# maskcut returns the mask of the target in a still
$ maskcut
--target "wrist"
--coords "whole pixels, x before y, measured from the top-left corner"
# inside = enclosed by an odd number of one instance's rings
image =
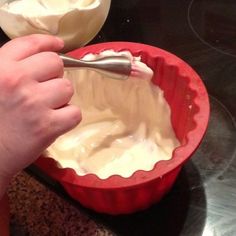
[[[10,181],[11,178],[4,177],[0,175],[0,200],[1,200],[6,192],[9,185]]]

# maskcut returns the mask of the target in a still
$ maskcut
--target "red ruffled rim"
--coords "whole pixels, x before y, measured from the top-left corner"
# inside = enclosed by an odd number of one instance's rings
[[[40,157],[35,163],[51,176],[60,182],[67,183],[86,188],[101,189],[129,188],[144,184],[150,181],[154,181],[158,178],[162,178],[166,174],[184,164],[192,155],[199,145],[206,131],[209,119],[210,108],[208,95],[205,86],[197,73],[185,62],[176,56],[164,50],[148,45],[138,43],[124,42],[110,42],[97,44],[74,50],[67,54],[76,58],[80,58],[89,53],[99,53],[105,50],[124,51],[126,50],[131,52],[133,56],[141,56],[142,60],[150,67],[150,61],[156,58],[163,58],[163,62],[176,69],[180,75],[188,81],[188,87],[195,95],[193,99],[194,104],[197,108],[197,111],[194,115],[194,120],[195,126],[188,133],[185,138],[185,143],[175,149],[171,159],[157,162],[151,171],[138,170],[129,177],[126,178],[118,175],[113,175],[106,179],[101,179],[94,174],[89,174],[82,176],[77,175],[73,169],[69,168],[62,168],[58,167],[58,163],[52,158],[48,157]]]

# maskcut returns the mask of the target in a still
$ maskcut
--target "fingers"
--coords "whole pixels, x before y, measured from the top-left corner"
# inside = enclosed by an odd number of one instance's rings
[[[44,104],[48,107],[52,109],[56,109],[61,107],[67,104],[70,100],[74,92],[72,84],[69,80],[65,79],[54,79],[38,84],[37,94],[39,97],[38,99]]]
[[[6,59],[16,60],[17,61],[28,57],[40,52],[47,51],[57,51],[61,50],[64,46],[64,42],[60,39],[56,37],[48,35],[33,34],[33,35],[21,37],[12,40],[7,43],[2,47],[0,49],[0,53],[2,53]]]
[[[81,112],[79,108],[75,106],[71,105],[68,105],[64,107],[53,111],[53,125],[54,133],[56,137],[61,135],[69,131],[77,126],[80,122],[82,118]]]
[[[19,62],[20,67],[25,71],[27,77],[35,80],[39,82],[42,82],[50,79],[53,78],[63,77],[63,69],[64,69],[62,60],[60,58],[56,53],[50,52],[42,52],[37,54],[36,54],[25,59]]]

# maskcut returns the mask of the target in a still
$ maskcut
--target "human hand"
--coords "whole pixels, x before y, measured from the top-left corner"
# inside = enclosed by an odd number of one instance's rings
[[[63,63],[57,54],[51,51],[58,51],[63,48],[63,42],[57,38],[52,36],[40,35],[33,35],[15,39],[4,45],[0,50],[0,56],[1,60],[0,67],[0,178],[8,178],[27,166],[37,159],[40,155],[57,137],[75,127],[81,121],[81,114],[79,108],[68,104],[69,101],[73,94],[72,84],[66,79],[62,79],[63,75]]]

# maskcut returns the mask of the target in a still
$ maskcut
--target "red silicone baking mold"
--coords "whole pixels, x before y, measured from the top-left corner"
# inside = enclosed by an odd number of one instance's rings
[[[183,164],[188,160],[199,145],[203,137],[207,127],[209,116],[209,101],[207,92],[202,81],[196,72],[186,63],[174,55],[156,47],[137,43],[123,42],[109,42],[89,46],[72,51],[69,55],[77,58],[81,58],[88,53],[99,53],[105,50],[111,49],[115,51],[121,51],[128,50],[135,56],[141,56],[141,60],[154,70],[154,74],[152,82],[160,87],[164,91],[164,95],[170,106],[172,112],[171,117],[172,124],[177,137],[182,145],[174,150],[172,160],[158,162],[151,171],[147,171],[137,170],[131,177],[125,178],[118,175],[114,175],[104,180],[100,179],[95,174],[90,174],[83,176],[78,176],[73,169],[67,168],[63,169],[58,167],[57,162],[51,158],[45,157],[40,157],[35,164],[38,166],[50,176],[60,182],[69,194],[83,205],[96,211],[115,215],[131,213],[144,209],[157,202],[170,190]]]

